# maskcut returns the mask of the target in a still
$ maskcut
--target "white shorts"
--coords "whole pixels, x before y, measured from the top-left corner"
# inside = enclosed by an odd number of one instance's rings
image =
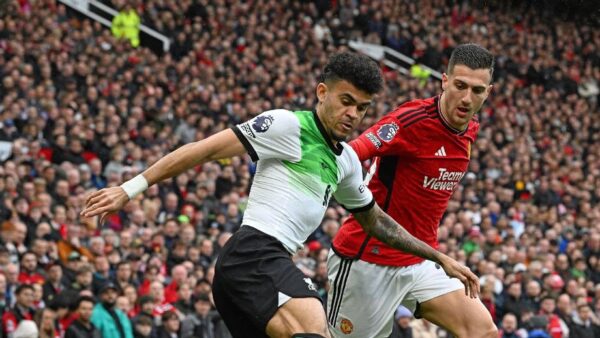
[[[457,279],[449,278],[441,267],[430,261],[425,261],[421,263],[406,267],[394,267],[377,265],[360,260],[354,260],[341,258],[331,250],[328,259],[328,272],[330,287],[327,300],[327,314],[330,332],[334,338],[386,338],[391,334],[394,318],[394,313],[400,304],[414,312],[418,303],[422,303],[442,295],[464,288],[463,284]]]

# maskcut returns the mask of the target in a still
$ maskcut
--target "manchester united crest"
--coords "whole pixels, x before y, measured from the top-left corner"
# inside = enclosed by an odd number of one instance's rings
[[[340,324],[340,329],[344,334],[348,334],[352,333],[353,329],[353,324],[349,319],[343,318],[342,317]]]

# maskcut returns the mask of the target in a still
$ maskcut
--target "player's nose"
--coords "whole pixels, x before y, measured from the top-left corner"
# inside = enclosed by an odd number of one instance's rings
[[[466,105],[472,104],[470,103],[473,102],[473,92],[470,87],[466,92],[464,96],[461,99],[462,103]]]
[[[354,119],[358,118],[358,110],[357,106],[352,105],[351,107],[350,105],[346,111],[346,114],[353,119]]]
[[[470,106],[473,100],[472,99],[473,92],[472,94],[471,90],[467,90],[469,91],[461,98],[461,102],[462,106]]]

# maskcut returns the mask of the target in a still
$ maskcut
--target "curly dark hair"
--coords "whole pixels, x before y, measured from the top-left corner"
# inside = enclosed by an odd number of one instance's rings
[[[494,64],[494,56],[485,48],[475,43],[459,44],[452,52],[448,65],[448,74],[452,73],[455,65],[464,65],[472,69],[489,69],[491,77],[493,76]]]
[[[335,55],[330,58],[322,73],[319,78],[319,82],[327,82],[343,80],[348,81],[357,88],[371,95],[380,92],[383,86],[383,78],[380,69],[375,61],[364,55],[350,52],[344,52]]]
[[[89,296],[80,296],[74,304],[72,310],[77,310],[75,309],[79,308],[80,304],[84,302],[88,302],[92,304],[93,305],[97,304],[96,303],[93,297]]]

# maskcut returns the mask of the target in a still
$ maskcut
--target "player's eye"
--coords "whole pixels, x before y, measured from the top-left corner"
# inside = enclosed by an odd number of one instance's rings
[[[359,111],[364,111],[368,109],[369,105],[365,104],[361,105],[359,105],[358,108]]]
[[[485,89],[480,87],[475,87],[477,88],[473,88],[473,92],[476,94],[481,94],[483,93]]]

